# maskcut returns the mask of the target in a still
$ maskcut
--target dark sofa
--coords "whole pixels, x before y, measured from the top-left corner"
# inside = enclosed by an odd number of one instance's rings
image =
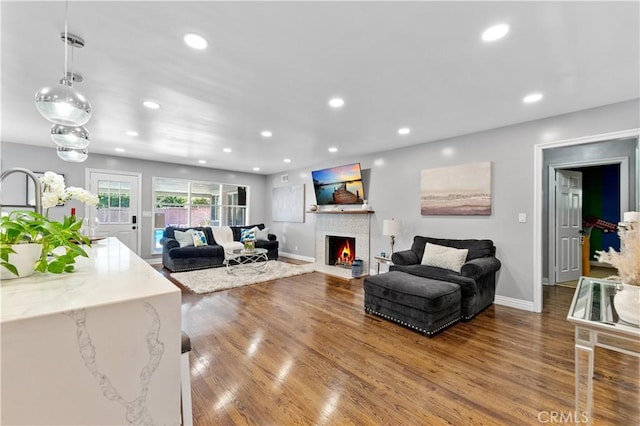
[[[224,250],[222,246],[216,243],[211,227],[190,227],[186,228],[172,227],[167,227],[163,233],[163,237],[160,241],[163,247],[162,260],[164,267],[174,272],[202,269],[222,266],[224,262]],[[189,229],[202,231],[206,234],[207,245],[198,247],[191,246],[181,247],[175,237],[175,231],[185,231]],[[267,257],[271,260],[277,260],[279,245],[276,235],[272,234],[268,234],[268,240],[256,240],[255,244],[256,248],[262,248],[267,249]],[[265,228],[264,224],[259,224],[255,225],[231,226],[234,241],[240,241],[242,230],[257,227],[262,230]]]
[[[501,263],[495,256],[496,248],[491,240],[482,240],[470,239],[464,240],[431,238],[420,236],[415,236],[411,249],[397,252],[392,255],[392,265],[389,271],[398,271],[421,277],[439,281],[443,281],[459,285],[461,290],[461,317],[465,320],[469,320],[493,303],[495,296],[496,272],[501,268]],[[468,249],[468,255],[460,273],[432,266],[421,265],[426,243],[428,243],[460,249]]]

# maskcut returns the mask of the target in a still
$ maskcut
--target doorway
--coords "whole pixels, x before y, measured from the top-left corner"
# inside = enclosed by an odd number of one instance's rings
[[[548,242],[553,241],[549,229],[553,229],[549,216],[550,206],[550,192],[548,186],[548,175],[555,175],[555,169],[564,169],[584,167],[616,163],[620,163],[621,182],[628,186],[621,185],[620,212],[627,211],[631,205],[633,210],[637,209],[638,201],[638,167],[637,163],[638,153],[638,138],[640,130],[636,128],[627,130],[552,142],[546,142],[535,145],[534,150],[535,187],[534,194],[534,221],[533,225],[534,239],[533,262],[534,266],[533,277],[533,312],[542,312],[542,290],[543,284],[549,284],[549,266],[555,262],[549,260],[555,256],[555,248]],[[565,156],[559,155],[555,164],[546,163],[545,155],[559,147],[558,151],[568,150],[581,145],[585,147],[578,159],[572,161]]]
[[[620,214],[625,208],[621,201],[624,193],[628,193],[627,180],[622,178],[621,167],[622,159],[618,162],[566,169],[556,169],[555,185],[550,179],[549,192],[555,187],[555,215],[552,208],[549,209],[549,223],[555,218],[555,227],[550,229],[550,234],[555,231],[555,237],[549,239],[555,248],[555,263],[549,267],[549,284],[557,284],[571,287],[575,287],[580,276],[590,276],[602,278],[615,275],[616,270],[596,262],[596,250],[606,250],[610,247],[619,251],[620,243],[617,233],[617,224],[621,219]]]
[[[89,228],[94,237],[116,237],[131,250],[140,256],[140,226],[139,222],[140,214],[140,204],[139,199],[141,175],[137,173],[127,172],[116,172],[91,169],[87,169],[86,179],[91,192],[97,193],[99,198],[98,205],[89,207],[87,215]]]

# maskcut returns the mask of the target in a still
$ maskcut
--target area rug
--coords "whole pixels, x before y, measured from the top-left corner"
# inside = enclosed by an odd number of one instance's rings
[[[225,267],[221,267],[184,272],[172,273],[171,277],[198,294],[214,292],[282,278],[314,272],[314,264],[309,264],[299,265],[272,260],[270,260],[265,271],[260,273],[245,267],[235,268],[233,274],[230,274]]]

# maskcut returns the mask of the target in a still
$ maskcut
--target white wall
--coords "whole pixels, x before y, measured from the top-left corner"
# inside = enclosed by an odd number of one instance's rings
[[[262,175],[243,173],[185,165],[139,160],[113,156],[90,154],[88,159],[82,163],[71,163],[60,160],[57,156],[54,148],[48,148],[10,143],[3,141],[0,146],[0,167],[2,171],[15,167],[20,167],[39,172],[52,171],[64,174],[67,186],[87,187],[85,180],[85,172],[86,168],[142,173],[142,191],[141,195],[142,211],[151,211],[153,206],[152,193],[152,177],[165,177],[244,185],[249,186],[248,201],[250,208],[249,223],[265,223],[264,208],[267,201],[265,187],[266,178]],[[2,204],[24,204],[25,200],[26,177],[22,174],[12,174],[2,183]],[[141,227],[141,257],[146,259],[151,258],[151,236],[152,222],[150,217],[142,217],[140,221]],[[73,201],[62,207],[51,208],[50,216],[60,219],[64,214],[69,215],[71,207],[77,207],[78,216],[84,213],[84,206]]]
[[[371,256],[389,250],[389,238],[381,235],[383,219],[396,218],[402,222],[402,232],[396,239],[396,251],[409,248],[415,235],[449,238],[487,238],[493,240],[497,248],[497,256],[503,263],[497,286],[497,296],[514,299],[532,307],[533,299],[533,229],[534,175],[543,171],[534,169],[534,146],[539,143],[573,138],[640,127],[640,99],[516,125],[369,155],[338,158],[332,163],[287,172],[289,180],[286,184],[281,183],[281,174],[268,176],[267,191],[276,186],[305,183],[305,206],[316,202],[310,174],[312,170],[359,161],[369,178],[365,185],[366,197],[375,212],[371,218]],[[422,169],[478,162],[491,160],[493,168],[492,216],[444,216],[420,216],[420,177]],[[314,215],[307,212],[304,223],[271,222],[271,208],[268,204],[265,216],[281,242],[281,252],[314,259]],[[518,213],[527,213],[527,223],[518,223]]]

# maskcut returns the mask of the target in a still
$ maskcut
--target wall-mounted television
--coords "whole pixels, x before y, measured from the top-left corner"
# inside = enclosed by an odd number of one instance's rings
[[[362,204],[365,196],[364,193],[360,163],[351,164],[313,171],[312,176],[316,198],[316,204],[321,205],[348,204]]]

